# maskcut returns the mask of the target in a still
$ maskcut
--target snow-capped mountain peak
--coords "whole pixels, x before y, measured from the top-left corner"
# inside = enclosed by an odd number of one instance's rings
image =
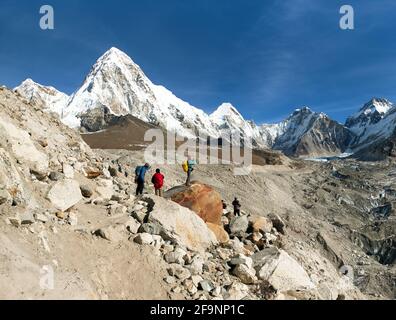
[[[53,87],[49,86],[44,86],[35,82],[32,79],[28,78],[21,83],[18,87],[14,88],[14,90],[26,99],[30,103],[34,105],[44,109],[48,111],[55,112],[61,116],[63,108],[67,103],[69,96],[64,93],[59,91]]]
[[[358,135],[362,135],[368,126],[374,125],[381,121],[390,111],[394,109],[394,105],[386,99],[380,98],[373,98],[367,103],[355,114],[348,118],[345,125]]]
[[[211,114],[210,117],[216,124],[220,124],[224,122],[227,119],[231,120],[244,121],[243,117],[237,109],[230,103],[222,103],[216,110],[216,111]]]
[[[372,98],[368,103],[364,105],[360,112],[362,112],[366,115],[368,115],[372,114],[376,112],[380,114],[386,114],[392,107],[393,109],[393,105],[389,100],[382,98]]]

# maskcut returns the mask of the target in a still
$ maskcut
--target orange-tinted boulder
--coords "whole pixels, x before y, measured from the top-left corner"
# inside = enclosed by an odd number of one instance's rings
[[[271,220],[265,217],[253,217],[251,223],[252,223],[252,227],[254,232],[260,232],[264,234],[266,233],[270,233],[273,227],[273,224]]]
[[[215,235],[218,242],[223,244],[224,243],[228,243],[230,239],[228,233],[224,230],[223,226],[211,223],[206,223],[208,227]]]
[[[200,182],[194,181],[189,187],[185,186],[179,186],[168,191],[164,196],[168,198],[182,206],[186,207],[193,211],[206,222],[218,225],[221,225],[221,219],[223,212],[223,207],[220,194],[211,187]]]

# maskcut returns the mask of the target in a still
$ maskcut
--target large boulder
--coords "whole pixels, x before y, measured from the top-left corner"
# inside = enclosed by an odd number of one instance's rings
[[[240,216],[233,218],[230,222],[229,226],[231,234],[234,235],[239,236],[243,236],[247,231],[249,227],[249,221],[247,216]]]
[[[51,202],[54,206],[56,208],[61,211],[65,211],[69,209],[75,205],[81,200],[82,200],[82,196],[79,183],[77,181],[68,179],[56,183],[50,190],[47,197]]]
[[[0,149],[0,186],[3,191],[3,198],[5,198],[5,202],[14,202],[19,205],[24,204],[28,201],[24,186],[23,185],[23,181],[16,167],[15,163],[8,152],[1,148]]]
[[[223,209],[222,199],[219,193],[209,186],[194,180],[189,187],[183,186],[176,187],[166,192],[165,197],[193,211],[206,222],[214,224],[221,225],[221,220]]]
[[[97,185],[96,191],[100,197],[104,200],[110,200],[114,194],[114,189],[113,182],[110,180],[104,179],[100,179],[98,182],[98,187]]]
[[[46,177],[48,172],[49,160],[46,153],[39,151],[34,144],[28,132],[13,125],[10,121],[0,118],[0,146],[7,149],[10,149],[13,154],[18,161],[28,166],[31,171],[40,177]]]
[[[224,244],[229,242],[230,240],[230,238],[228,234],[224,229],[223,226],[211,223],[207,223],[208,228],[214,233],[218,242]]]
[[[252,217],[251,219],[251,223],[253,231],[253,232],[265,234],[266,233],[271,233],[273,227],[273,223],[272,222],[269,218],[263,217]]]
[[[160,228],[160,235],[166,240],[170,240],[177,244],[184,246],[193,251],[204,251],[211,246],[218,243],[214,234],[207,226],[204,221],[197,216],[194,212],[171,201],[155,196],[149,196],[146,198],[150,205],[151,211],[148,217],[148,223],[157,224]]]
[[[315,286],[307,273],[298,262],[287,253],[274,247],[272,248],[266,249],[255,254],[252,257],[257,274],[259,279],[267,281],[271,284],[273,288],[279,292],[294,290],[310,290],[315,289]]]

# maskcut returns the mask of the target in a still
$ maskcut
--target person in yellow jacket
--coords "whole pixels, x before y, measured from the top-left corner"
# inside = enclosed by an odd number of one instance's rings
[[[189,155],[188,160],[184,161],[182,166],[184,171],[187,175],[186,186],[190,186],[191,180],[191,175],[194,170],[194,168],[196,164],[195,160],[193,160]]]

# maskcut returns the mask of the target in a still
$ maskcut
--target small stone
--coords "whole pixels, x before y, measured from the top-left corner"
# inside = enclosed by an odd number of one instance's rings
[[[270,218],[272,221],[274,228],[279,232],[284,235],[285,233],[285,229],[286,225],[284,221],[281,219],[279,215],[273,214],[270,217]]]
[[[133,211],[139,212],[137,211],[143,211],[145,208],[146,207],[140,204],[138,204],[134,206]]]
[[[10,217],[12,218],[8,218],[9,222],[14,226],[16,227],[20,227],[21,225],[21,219],[17,217]]]
[[[76,213],[74,212],[70,212],[68,216],[68,220],[67,222],[72,226],[77,226],[78,224],[78,217]]]
[[[226,300],[242,300],[247,297],[249,293],[249,289],[246,285],[239,282],[235,282],[231,284],[227,290],[226,297],[225,295]]]
[[[154,235],[160,235],[162,230],[162,228],[157,224],[149,223],[145,223],[141,225],[138,232],[141,233],[148,233]]]
[[[181,289],[182,290],[180,287],[176,287],[172,289],[172,292],[177,294],[181,293]]]
[[[216,297],[220,297],[222,293],[222,289],[223,291],[222,287],[217,287],[212,291],[211,295],[212,293],[212,296]]]
[[[175,278],[171,276],[168,276],[164,278],[164,281],[168,284],[173,284],[177,281],[176,280]]]
[[[178,264],[171,264],[168,270],[169,275],[174,276],[180,280],[183,281],[191,277],[191,275],[190,271]]]
[[[137,234],[140,227],[141,226],[139,222],[137,222],[134,218],[130,218],[126,223],[125,225],[127,230],[131,233],[133,234]]]
[[[7,190],[3,189],[1,189],[0,192],[0,205],[7,204],[11,205],[12,203],[12,198],[10,194]]]
[[[162,246],[164,242],[164,241],[161,236],[157,235],[152,235],[153,241],[151,244],[151,246],[152,246],[158,250],[156,253],[159,255],[160,255],[160,249]]]
[[[122,236],[117,228],[113,226],[109,226],[100,229],[94,232],[95,235],[100,237],[106,240],[113,242],[118,242],[122,241]]]
[[[35,219],[33,213],[32,213],[29,211],[19,214],[19,218],[20,218],[22,226],[23,225],[30,225],[34,223],[35,223]]]
[[[207,280],[202,280],[199,284],[199,288],[204,291],[209,293],[211,292],[213,292],[211,291],[215,289],[215,287],[211,281]]]
[[[201,276],[197,275],[193,275],[191,278],[192,281],[195,286],[198,287],[200,282],[204,280],[203,279]]]
[[[140,233],[142,234],[138,234],[134,239],[134,242],[141,245],[150,245],[153,241],[153,236],[147,233]]]
[[[82,194],[84,198],[88,198],[92,197],[93,193],[92,189],[88,186],[86,185],[81,185],[80,188]]]
[[[52,181],[58,181],[62,179],[63,177],[63,175],[61,173],[57,172],[51,172],[49,175],[49,179]]]
[[[175,248],[174,247],[174,246],[170,244],[166,244],[166,243],[162,245],[162,251],[165,256],[168,253],[173,252]]]
[[[203,271],[204,264],[204,260],[198,255],[196,255],[192,260],[192,262],[188,267],[192,274],[197,275],[202,273]]]
[[[249,269],[252,268],[253,268],[253,262],[252,258],[246,256],[241,254],[239,254],[235,256],[230,260],[229,264],[233,266],[244,265],[246,265]]]
[[[63,166],[63,173],[65,177],[65,178],[69,179],[73,179],[74,177],[74,171],[73,167],[68,164],[64,163]]]
[[[132,217],[134,218],[142,224],[145,222],[145,219],[147,215],[146,212],[142,211],[135,211],[135,209],[132,213]]]
[[[165,255],[165,261],[169,263],[169,264],[176,263],[182,265],[184,265],[185,261],[184,262],[184,257],[186,254],[186,252],[180,248],[176,248],[175,251],[172,252]]]
[[[56,217],[59,219],[64,220],[66,217],[66,213],[62,211],[60,211],[56,213]]]
[[[39,213],[35,215],[36,220],[40,222],[45,223],[49,221],[48,217],[44,214]]]
[[[183,282],[184,287],[186,288],[190,295],[193,295],[197,293],[198,292],[197,285],[196,287],[192,280],[188,279]]]
[[[256,272],[253,268],[249,268],[247,265],[243,264],[238,264],[234,269],[232,273],[241,280],[242,283],[250,285],[250,284],[254,284],[257,280],[256,276]]]

